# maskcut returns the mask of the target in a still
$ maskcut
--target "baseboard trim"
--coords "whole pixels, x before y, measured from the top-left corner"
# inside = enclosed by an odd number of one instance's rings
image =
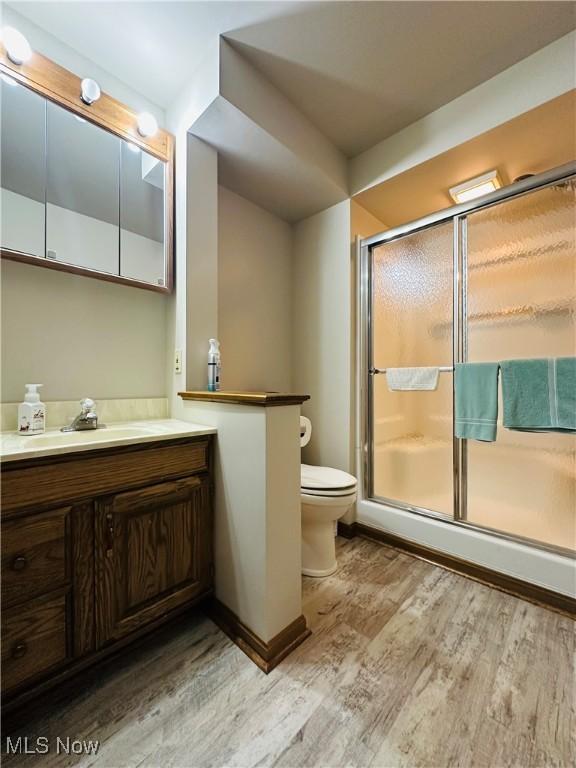
[[[576,615],[576,600],[568,596],[471,562],[395,535],[362,523],[355,522],[351,524],[338,524],[338,534],[348,539],[359,536],[379,542],[401,550],[408,554],[519,598],[562,614],[574,619]]]
[[[348,539],[352,539],[357,535],[356,530],[356,522],[349,523],[338,521],[337,526],[337,530],[338,536]]]
[[[305,617],[301,615],[270,640],[265,642],[243,623],[235,613],[214,597],[206,606],[206,613],[223,632],[263,671],[267,674],[272,670],[312,633],[307,626]]]

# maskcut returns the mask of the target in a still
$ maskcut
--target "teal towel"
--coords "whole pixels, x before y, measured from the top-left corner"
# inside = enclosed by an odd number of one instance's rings
[[[576,357],[566,357],[553,359],[509,360],[502,362],[503,425],[509,429],[521,431],[576,433]]]
[[[466,363],[455,365],[455,435],[459,438],[486,441],[495,441],[497,429],[498,403],[498,381],[499,363]]]

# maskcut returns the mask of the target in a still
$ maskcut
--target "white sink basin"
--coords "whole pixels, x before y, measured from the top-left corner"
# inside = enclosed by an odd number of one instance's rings
[[[147,427],[137,427],[105,427],[94,430],[75,431],[67,432],[53,432],[46,434],[25,436],[30,445],[47,446],[69,445],[113,440],[125,438],[134,438],[145,437],[156,434],[155,430]]]

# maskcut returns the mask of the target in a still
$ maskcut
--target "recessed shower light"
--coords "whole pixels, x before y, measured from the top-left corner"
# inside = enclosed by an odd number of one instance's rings
[[[457,203],[464,203],[492,192],[502,187],[502,183],[498,175],[497,169],[486,173],[463,182],[449,189],[450,196]]]
[[[30,59],[32,55],[32,50],[30,45],[24,35],[16,29],[7,25],[2,30],[2,41],[5,47],[9,59],[16,65],[21,65]]]
[[[138,132],[144,137],[152,137],[158,130],[158,124],[156,118],[151,114],[147,112],[139,113],[137,120]]]
[[[90,106],[100,98],[101,92],[99,85],[94,79],[86,78],[81,81],[81,91],[80,98],[85,104]]]

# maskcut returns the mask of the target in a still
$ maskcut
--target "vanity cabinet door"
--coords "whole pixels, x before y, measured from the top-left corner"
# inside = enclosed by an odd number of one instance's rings
[[[212,553],[210,488],[207,476],[199,475],[113,495],[97,502],[96,521],[96,618],[98,647],[125,636],[199,596],[210,588]]]

